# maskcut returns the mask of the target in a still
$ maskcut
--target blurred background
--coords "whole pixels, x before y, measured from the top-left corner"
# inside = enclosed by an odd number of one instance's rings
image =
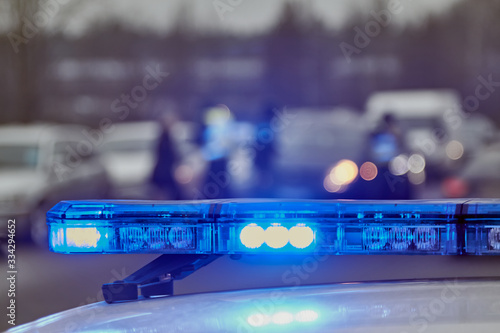
[[[500,196],[500,138],[497,127],[500,122],[500,1],[445,0],[344,1],[241,0],[135,1],[127,0],[0,0],[0,224],[4,233],[8,219],[16,219],[19,273],[18,324],[96,299],[101,284],[126,269],[128,275],[143,264],[143,257],[97,256],[64,257],[47,252],[45,212],[59,200],[104,198],[189,200],[246,197],[329,199],[417,199]],[[384,278],[371,274],[366,261],[364,271],[348,275],[335,271],[315,275],[309,283]],[[498,274],[491,265],[492,259],[481,259],[464,268],[454,261],[456,272]],[[407,268],[391,273],[392,278],[428,277],[430,272],[416,273],[403,258],[391,257]],[[205,286],[181,287],[182,292],[225,289],[204,280]],[[440,260],[457,260],[437,258],[432,265],[432,276],[448,275]],[[279,274],[270,278],[269,285],[280,285]]]

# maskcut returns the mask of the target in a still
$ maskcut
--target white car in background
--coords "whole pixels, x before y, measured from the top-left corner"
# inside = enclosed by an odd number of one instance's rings
[[[107,171],[110,178],[111,186],[108,197],[123,199],[146,199],[155,198],[158,194],[151,184],[152,176],[157,162],[159,141],[162,134],[162,125],[156,121],[139,121],[113,124],[112,130],[105,134],[102,144],[98,146],[99,156]],[[171,141],[174,146],[176,163],[175,170],[170,170],[178,183],[184,196],[192,195],[191,187],[196,186],[200,174],[204,172],[205,164],[196,141],[198,129],[194,123],[177,121],[172,123],[170,130]]]
[[[276,133],[276,153],[273,163],[275,175],[278,184],[284,184],[276,189],[275,197],[295,197],[322,198],[329,194],[324,187],[325,174],[339,161],[346,160],[362,163],[366,160],[366,146],[369,132],[367,125],[360,113],[350,109],[332,109],[328,110],[307,108],[299,108],[286,111],[294,117]]]
[[[493,121],[486,116],[478,113],[469,115],[466,119],[463,119],[459,126],[453,129],[451,134],[458,149],[451,149],[450,144],[447,147],[447,155],[451,158],[456,158],[464,161],[475,158],[476,153],[495,141],[498,137],[498,130]]]
[[[158,122],[150,121],[145,122],[134,122],[114,124],[111,130],[105,134],[102,144],[99,145],[99,152],[100,158],[105,167],[110,178],[111,186],[109,196],[119,198],[147,198],[149,194],[149,186],[151,178],[156,162],[156,156],[158,141],[161,134],[161,126]]]
[[[436,174],[448,171],[452,160],[446,155],[446,148],[449,142],[453,139],[452,132],[456,123],[456,118],[464,119],[460,105],[460,96],[455,90],[440,89],[442,90],[405,90],[383,91],[374,93],[367,99],[365,119],[374,129],[382,123],[385,115],[389,114],[393,116],[402,134],[402,139],[408,154],[421,153],[425,159],[426,167]]]
[[[496,198],[500,197],[500,142],[497,142],[477,150],[457,174],[444,180],[441,187],[444,197],[463,197]]]
[[[16,219],[16,235],[20,238],[26,238],[31,237],[37,244],[46,244],[47,228],[45,221],[45,212],[59,201],[71,197],[76,199],[103,197],[108,188],[107,176],[104,168],[94,153],[96,149],[84,134],[86,127],[71,125],[34,124],[32,125],[8,125],[0,127],[0,216],[5,229],[8,219]]]

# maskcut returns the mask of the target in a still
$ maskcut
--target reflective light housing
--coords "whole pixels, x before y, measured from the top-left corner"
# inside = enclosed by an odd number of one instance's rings
[[[237,254],[277,253],[290,254],[423,254],[446,255],[466,254],[481,255],[500,255],[500,200],[363,201],[219,200],[217,201],[65,201],[60,203],[47,213],[51,251],[65,253],[126,253]]]
[[[466,203],[463,210],[465,216],[465,231],[466,235],[465,240],[465,246],[468,254],[483,255],[500,255],[500,200],[496,199],[483,199],[479,200],[472,200]]]
[[[47,220],[50,238],[49,244],[51,251],[65,253],[210,253],[212,249],[212,224],[208,218],[208,211],[209,205],[189,202],[116,201],[105,202],[101,201],[84,202],[80,201],[66,201],[60,203],[47,213]]]
[[[457,212],[460,208],[459,203],[447,201],[295,201],[262,201],[241,200],[234,202],[224,202],[218,209],[215,238],[218,253],[238,254],[249,253],[307,253],[330,254],[458,254],[456,225],[458,221]]]

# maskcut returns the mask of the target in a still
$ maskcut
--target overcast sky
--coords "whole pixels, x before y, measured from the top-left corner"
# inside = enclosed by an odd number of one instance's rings
[[[117,21],[129,27],[161,34],[166,34],[176,24],[179,10],[182,5],[187,18],[187,25],[202,31],[213,30],[240,33],[255,33],[264,31],[276,23],[284,3],[295,0],[142,0],[70,0],[67,5],[63,5],[50,21],[49,30],[62,30],[66,33],[75,36],[83,34],[95,24],[104,21]],[[374,1],[368,0],[303,0],[303,4],[310,6],[310,11],[324,22],[328,27],[335,28],[341,27],[353,12],[358,10],[368,14]],[[394,17],[397,22],[417,23],[430,13],[440,13],[449,9],[451,5],[461,0],[392,0],[400,1],[404,10]],[[219,11],[227,10],[223,13],[217,13],[216,4],[228,4],[218,6]],[[69,6],[75,6],[74,10]],[[2,20],[6,21],[5,16]]]

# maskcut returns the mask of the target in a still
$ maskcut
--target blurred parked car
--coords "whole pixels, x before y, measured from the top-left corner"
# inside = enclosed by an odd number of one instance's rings
[[[450,160],[446,153],[447,144],[452,140],[452,129],[456,124],[456,118],[460,117],[462,111],[459,106],[461,101],[457,92],[443,89],[444,90],[415,90],[383,91],[372,94],[368,99],[366,105],[366,120],[373,127],[377,126],[387,114],[394,116],[401,131],[404,135],[403,140],[408,154],[419,153],[425,158],[425,163],[428,175],[435,176],[446,174],[450,167]]]
[[[357,177],[358,166],[350,162],[361,164],[366,160],[365,147],[368,136],[368,128],[360,114],[348,109],[325,110],[305,109],[291,109],[287,112],[294,116],[276,134],[277,139],[276,150],[277,154],[274,161],[275,179],[279,185],[275,197],[297,197],[320,198],[331,197],[330,191],[324,185],[325,175],[340,161],[347,161],[356,171],[353,178]]]
[[[447,146],[446,152],[449,158],[452,159],[465,161],[471,158],[474,158],[475,153],[494,141],[496,138],[498,131],[492,120],[481,114],[478,113],[469,115],[466,119],[463,119],[452,131],[451,135],[454,140],[450,141]]]
[[[151,121],[152,122],[135,122],[114,124],[112,130],[104,135],[104,141],[99,147],[100,158],[106,169],[110,179],[111,185],[109,196],[116,198],[139,198],[143,199],[148,198],[149,185],[151,176],[156,162],[156,153],[158,141],[161,133],[161,127],[159,123]]]
[[[442,189],[446,197],[476,197],[480,198],[495,197],[500,197],[500,141],[476,152],[473,156],[464,166],[462,170],[458,173],[456,177],[451,177],[445,180],[442,185]]]
[[[31,237],[37,244],[46,244],[47,228],[45,221],[45,214],[47,210],[60,200],[71,198],[79,199],[88,198],[99,198],[103,196],[109,186],[105,169],[94,154],[95,148],[85,135],[86,128],[74,125],[61,125],[36,124],[32,125],[12,125],[0,127],[0,213],[2,224],[6,225],[8,219],[16,219],[16,237],[25,238]]]
[[[98,150],[100,158],[106,169],[110,179],[111,185],[108,197],[123,199],[158,199],[159,194],[157,189],[153,188],[151,184],[153,172],[158,159],[158,147],[162,129],[160,123],[155,121],[118,123],[113,125],[113,129],[104,135],[104,139]],[[193,122],[174,121],[170,130],[171,139],[175,149],[177,164],[174,170],[165,170],[165,172],[173,172],[174,179],[179,185],[180,195],[189,199],[198,198],[197,194],[193,192],[193,188],[198,188],[206,170],[206,164],[202,156],[198,142],[196,142],[199,129]]]

